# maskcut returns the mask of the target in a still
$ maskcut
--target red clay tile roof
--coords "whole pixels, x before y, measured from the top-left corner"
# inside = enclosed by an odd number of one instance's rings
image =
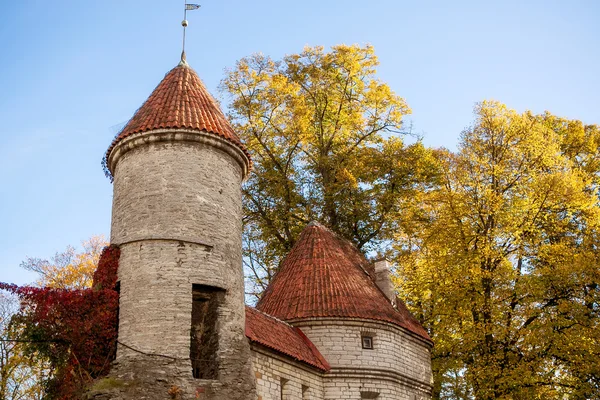
[[[412,315],[408,309],[405,304],[400,298],[396,298],[396,308],[399,313],[403,315],[405,325],[403,325],[405,328],[415,333],[431,342],[432,341],[426,330],[422,326],[418,320]]]
[[[214,99],[210,94],[194,70],[186,64],[182,63],[168,72],[164,78],[113,141],[106,154],[106,158],[119,141],[133,134],[159,129],[174,129],[178,128],[209,132],[227,140],[240,148],[249,157],[247,150],[231,127]]]
[[[246,322],[245,329],[246,335],[251,341],[259,344],[291,357],[299,361],[306,363],[323,371],[328,371],[331,367],[314,345],[304,334],[301,330],[271,316],[269,316],[251,307],[246,306]]]
[[[257,304],[257,309],[283,320],[293,320],[320,317],[350,317],[383,321],[398,325],[431,342],[431,340],[424,328],[413,318],[402,302],[396,310],[368,274],[372,267],[362,254],[348,241],[339,237],[321,224],[311,223],[304,229],[295,245],[282,263],[281,267]]]

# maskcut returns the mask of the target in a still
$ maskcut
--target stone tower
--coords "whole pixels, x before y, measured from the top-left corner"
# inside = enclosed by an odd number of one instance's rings
[[[241,184],[250,169],[249,155],[196,73],[183,61],[169,72],[112,143],[106,154],[106,166],[114,180],[111,243],[120,246],[119,279],[120,301],[117,357],[111,375],[134,383],[129,394],[122,393],[112,398],[168,399],[167,390],[178,391],[180,399],[253,399],[255,395],[249,344],[244,333],[245,318],[241,244],[242,225]]]
[[[329,368],[322,378],[322,397],[314,396],[310,398],[333,400],[368,399],[387,400],[423,400],[431,398],[432,389],[431,350],[433,343],[427,332],[409,312],[403,302],[395,298],[389,275],[389,267],[385,261],[371,264],[353,244],[322,225],[313,222],[306,227],[282,263],[279,270],[263,294],[257,305],[259,311],[284,321],[301,330],[328,363]],[[264,385],[264,379],[258,391],[266,394],[271,383]],[[291,380],[283,386],[299,386],[299,380]],[[277,398],[265,396],[265,400]]]

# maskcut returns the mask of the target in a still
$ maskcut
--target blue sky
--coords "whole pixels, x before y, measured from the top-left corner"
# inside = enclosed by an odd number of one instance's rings
[[[258,51],[276,58],[301,51],[304,45],[373,44],[381,62],[377,75],[411,105],[413,130],[423,135],[426,145],[455,148],[460,131],[471,123],[473,103],[486,99],[497,99],[518,110],[546,111],[591,123],[600,123],[600,23],[600,1],[406,1],[310,0],[287,2],[259,0],[201,1],[202,9],[188,13],[187,59],[214,95],[225,68],[232,67],[238,59]],[[26,256],[47,257],[94,234],[109,234],[112,188],[99,163],[119,125],[127,121],[164,76],[179,61],[183,1],[157,0],[51,1],[4,1],[0,15],[0,167],[4,182],[0,187],[0,280],[22,284],[35,278],[18,267]]]

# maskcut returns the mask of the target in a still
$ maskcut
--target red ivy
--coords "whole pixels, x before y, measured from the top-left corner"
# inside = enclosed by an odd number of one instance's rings
[[[109,246],[103,250],[97,270],[94,275],[93,289],[76,290],[29,287],[20,287],[0,282],[0,288],[16,294],[21,300],[21,310],[12,320],[22,328],[21,340],[27,341],[26,346],[29,353],[36,353],[48,360],[53,370],[53,378],[47,382],[47,398],[64,400],[77,399],[80,393],[91,380],[107,374],[116,351],[116,346],[118,319],[118,294],[116,288],[118,261],[120,252],[117,246]]]
[[[93,276],[93,287],[99,289],[116,289],[118,264],[120,253],[120,249],[114,245],[104,248],[99,261],[98,267]]]

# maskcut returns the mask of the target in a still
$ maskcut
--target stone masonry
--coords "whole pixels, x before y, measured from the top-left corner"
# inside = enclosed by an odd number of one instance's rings
[[[340,319],[330,319],[298,322],[293,323],[302,330],[331,364],[331,369],[326,372],[321,371],[283,356],[261,346],[252,346],[254,368],[257,384],[257,400],[340,400],[363,399],[392,400],[423,400],[431,398],[432,382],[432,374],[430,364],[430,344],[415,336],[390,324],[356,320]],[[374,349],[363,349],[361,345],[361,336],[366,333],[374,337]]]
[[[292,324],[301,329],[331,365],[331,370],[324,376],[324,398],[340,400],[351,399],[360,399],[361,393],[373,393],[378,394],[377,400],[413,400],[430,398],[432,387],[432,374],[430,360],[431,345],[417,336],[388,323],[344,318],[346,319],[324,319],[297,321]],[[364,349],[361,344],[361,338],[364,334],[373,338],[373,349]]]
[[[195,399],[198,392],[206,399],[254,399],[254,382],[251,378],[250,348],[244,333],[244,297],[241,252],[241,190],[243,153],[223,139],[194,132],[164,130],[137,134],[120,142],[112,152],[110,160],[114,178],[114,191],[111,242],[121,247],[119,271],[120,293],[119,343],[113,376],[131,381],[140,380],[147,386],[154,379],[166,388],[175,386],[181,389],[181,398]],[[192,307],[192,288],[194,284],[223,289],[226,294],[218,309],[216,358],[218,366],[218,380],[204,382],[193,378],[190,357],[190,338]],[[166,398],[166,392],[161,388],[151,399]]]

